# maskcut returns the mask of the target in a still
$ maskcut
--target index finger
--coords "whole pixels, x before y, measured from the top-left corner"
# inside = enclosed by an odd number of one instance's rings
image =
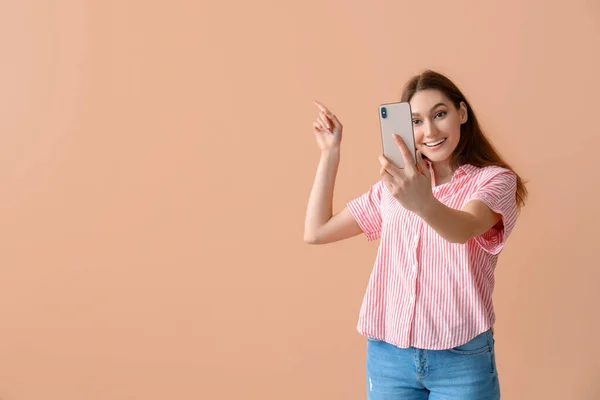
[[[411,152],[408,148],[402,137],[397,134],[393,134],[396,142],[397,143],[402,155],[404,161],[405,167],[415,168],[416,161],[413,156]]]
[[[319,102],[315,100],[313,100],[313,102],[318,108],[329,116],[332,116],[332,114],[330,110],[325,106]]]

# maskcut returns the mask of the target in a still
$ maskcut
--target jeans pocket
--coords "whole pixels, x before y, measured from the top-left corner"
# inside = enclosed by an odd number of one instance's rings
[[[487,352],[491,352],[491,345],[488,336],[488,332],[484,332],[474,338],[468,342],[459,346],[449,349],[449,351],[456,354],[467,355],[476,355]]]
[[[451,353],[466,357],[463,362],[471,362],[480,366],[480,368],[489,368],[490,373],[497,374],[495,358],[494,339],[492,333],[487,331],[468,342],[464,344],[448,350]]]
[[[490,348],[486,345],[483,347],[478,349],[470,350],[465,350],[460,347],[460,346],[455,348],[449,349],[449,351],[456,354],[465,355],[477,355],[482,353],[489,352]]]

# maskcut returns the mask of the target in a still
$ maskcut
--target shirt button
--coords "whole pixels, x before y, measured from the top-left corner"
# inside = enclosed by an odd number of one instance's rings
[[[415,273],[417,270],[417,265],[415,264],[414,263],[412,268]]]
[[[410,297],[411,302],[414,302],[415,301],[415,297],[416,296],[412,295]]]

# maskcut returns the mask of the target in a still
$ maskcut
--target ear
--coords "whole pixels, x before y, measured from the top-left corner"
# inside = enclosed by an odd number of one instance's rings
[[[461,101],[459,108],[459,113],[461,125],[467,122],[468,118],[468,114],[467,107],[464,101]]]

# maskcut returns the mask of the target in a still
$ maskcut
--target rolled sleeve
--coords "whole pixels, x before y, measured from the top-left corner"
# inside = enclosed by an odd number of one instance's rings
[[[478,200],[484,203],[494,212],[502,216],[502,224],[499,229],[496,225],[480,236],[475,238],[475,241],[487,252],[493,255],[497,255],[502,251],[507,239],[515,226],[518,214],[518,208],[516,202],[516,193],[517,181],[516,176],[512,171],[502,168],[493,167],[488,169],[484,173],[482,180],[477,189],[470,198],[469,201]]]

